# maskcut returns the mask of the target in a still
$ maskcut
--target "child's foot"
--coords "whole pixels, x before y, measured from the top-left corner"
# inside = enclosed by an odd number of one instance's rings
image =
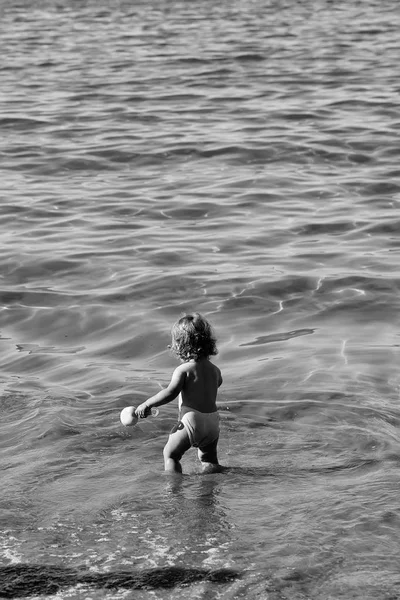
[[[202,465],[202,472],[206,474],[214,473],[218,473],[222,472],[223,468],[222,466],[217,463],[211,463],[203,462]]]

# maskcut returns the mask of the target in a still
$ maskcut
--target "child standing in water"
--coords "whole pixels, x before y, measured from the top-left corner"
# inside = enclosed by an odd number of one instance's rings
[[[217,390],[222,383],[222,377],[219,368],[209,361],[209,357],[217,354],[216,341],[211,327],[207,320],[198,313],[181,317],[172,328],[172,351],[181,359],[182,364],[175,369],[168,387],[162,390],[137,407],[135,414],[142,418],[149,416],[152,407],[169,403],[179,395],[179,422],[172,430],[163,452],[166,471],[182,473],[180,461],[184,453],[193,446],[198,448],[198,457],[201,462],[203,472],[216,472],[220,470],[217,455],[217,447],[219,435],[219,415],[216,405]]]

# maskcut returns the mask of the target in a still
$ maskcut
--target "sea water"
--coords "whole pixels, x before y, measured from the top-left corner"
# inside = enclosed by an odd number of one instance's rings
[[[152,0],[142,1],[2,0],[0,18],[0,468],[0,597],[77,598],[321,600],[399,598],[400,477],[399,330],[400,284],[400,126],[398,69],[400,16],[397,1],[261,0]],[[168,350],[170,327],[183,313],[197,309],[215,325],[224,382],[219,395],[221,426],[219,454],[225,473],[201,476],[195,450],[183,457],[184,476],[173,478],[163,475],[162,448],[177,418],[176,401],[161,408],[159,415],[126,429],[118,419],[123,406],[138,404],[167,384],[177,362]]]

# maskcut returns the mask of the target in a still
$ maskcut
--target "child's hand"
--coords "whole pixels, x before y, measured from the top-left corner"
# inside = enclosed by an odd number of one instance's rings
[[[136,416],[140,418],[146,418],[151,412],[151,408],[144,402],[137,407],[135,411]]]

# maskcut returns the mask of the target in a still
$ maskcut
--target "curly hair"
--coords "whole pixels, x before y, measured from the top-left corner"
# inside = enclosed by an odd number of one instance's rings
[[[183,361],[187,361],[192,359],[197,360],[217,354],[216,340],[211,325],[203,316],[198,313],[194,313],[191,315],[186,315],[179,319],[174,325],[171,332],[172,338],[171,350]]]

